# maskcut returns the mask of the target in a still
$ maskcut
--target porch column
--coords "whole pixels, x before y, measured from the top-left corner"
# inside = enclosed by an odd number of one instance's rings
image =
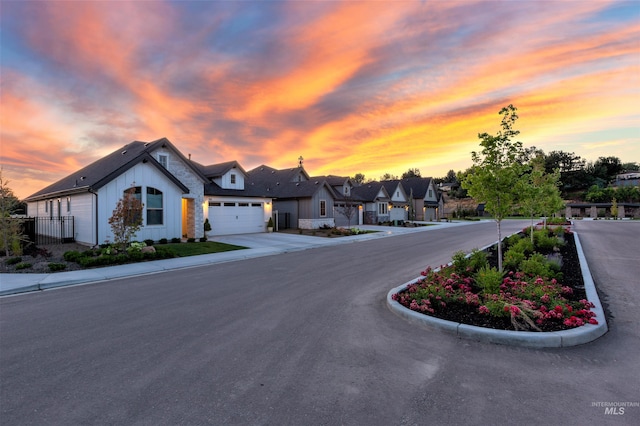
[[[591,206],[590,211],[590,217],[593,218],[597,218],[597,207],[595,206]]]

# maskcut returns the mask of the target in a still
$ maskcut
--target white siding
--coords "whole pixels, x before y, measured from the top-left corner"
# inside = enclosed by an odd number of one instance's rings
[[[82,244],[93,245],[100,242],[96,242],[96,234],[95,217],[96,219],[95,206],[96,199],[95,195],[89,192],[70,196],[71,202],[71,209],[68,215],[74,216],[74,229],[75,233],[74,237],[77,242]]]
[[[125,190],[133,186],[142,186],[142,202],[146,203],[146,187],[153,187],[163,192],[163,225],[146,226],[146,207],[143,213],[143,225],[134,238],[138,240],[151,239],[156,241],[162,238],[169,238],[180,237],[182,233],[182,192],[173,182],[153,166],[143,163],[139,163],[101,188],[98,192],[99,196],[98,213],[98,243],[103,244],[106,240],[113,242],[113,236],[108,221],[116,207],[117,203],[122,197]]]
[[[240,170],[236,169],[231,169],[226,173],[222,176],[214,179],[214,182],[222,188],[225,189],[229,189],[244,190],[244,174]],[[231,183],[231,175],[235,175],[235,183]]]

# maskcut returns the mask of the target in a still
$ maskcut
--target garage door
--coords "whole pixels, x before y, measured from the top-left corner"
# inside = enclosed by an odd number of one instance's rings
[[[223,235],[265,232],[265,227],[264,216],[262,203],[252,202],[209,202],[209,219],[212,229],[211,234],[216,235]]]

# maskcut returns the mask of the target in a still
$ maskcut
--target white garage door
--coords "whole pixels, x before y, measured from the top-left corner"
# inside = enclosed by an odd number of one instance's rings
[[[223,235],[265,232],[265,226],[263,208],[263,204],[258,202],[209,202],[209,219],[212,229],[211,234],[216,235]]]

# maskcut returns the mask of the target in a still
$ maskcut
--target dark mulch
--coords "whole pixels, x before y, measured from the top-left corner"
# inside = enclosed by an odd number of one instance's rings
[[[465,304],[449,302],[444,310],[434,307],[435,311],[431,316],[450,321],[476,326],[495,329],[514,330],[510,318],[506,317],[501,318],[481,314],[477,311],[477,307],[471,307]],[[584,282],[581,270],[573,234],[566,235],[566,244],[560,248],[560,254],[562,258],[562,266],[561,271],[563,275],[563,279],[559,281],[564,285],[573,288],[573,294],[566,299],[578,301],[582,299],[586,299],[586,294],[584,288]],[[564,330],[571,328],[566,326],[560,321],[553,323],[548,323],[540,327],[541,331],[546,332]],[[494,246],[488,250],[488,259],[491,266],[497,267],[498,262],[497,253],[497,247]]]

